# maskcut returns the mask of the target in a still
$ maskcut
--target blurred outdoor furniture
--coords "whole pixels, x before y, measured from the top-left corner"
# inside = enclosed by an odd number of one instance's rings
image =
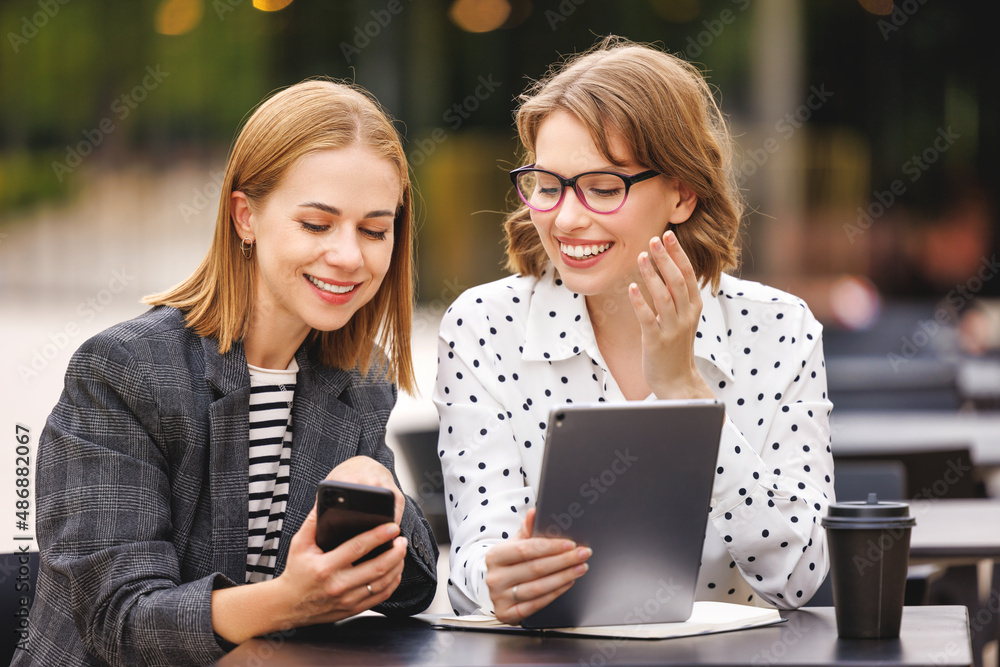
[[[395,451],[399,454],[401,459],[398,463],[407,467],[413,482],[413,498],[430,524],[439,545],[448,543],[450,539],[445,506],[443,479],[437,448],[438,440],[438,429],[426,429],[400,430],[395,432]]]
[[[872,454],[901,454],[958,447],[968,447],[972,463],[979,467],[1000,466],[1000,412],[897,411],[872,410],[838,411],[835,406],[831,419],[834,456]]]

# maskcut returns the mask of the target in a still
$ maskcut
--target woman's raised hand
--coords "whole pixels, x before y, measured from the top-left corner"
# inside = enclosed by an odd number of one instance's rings
[[[642,330],[642,373],[652,392],[660,399],[710,398],[714,396],[695,364],[694,343],[702,307],[702,302],[697,278],[689,260],[672,231],[667,231],[663,236],[651,238],[649,251],[640,253],[638,263],[643,282],[651,302],[647,303],[638,285],[634,283],[629,286],[629,296]]]

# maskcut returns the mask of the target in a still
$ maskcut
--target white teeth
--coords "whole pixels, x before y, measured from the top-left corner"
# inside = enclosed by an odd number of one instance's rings
[[[328,284],[312,276],[307,275],[307,277],[312,284],[325,291],[337,294],[341,294],[349,292],[354,289],[355,285],[341,286]]]
[[[578,245],[572,245],[561,243],[560,248],[561,252],[571,257],[579,259],[585,257],[594,256],[604,252],[612,245],[609,243],[588,246]]]

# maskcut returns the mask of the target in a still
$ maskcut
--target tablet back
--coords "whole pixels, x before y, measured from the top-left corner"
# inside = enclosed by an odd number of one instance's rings
[[[621,403],[571,404],[550,411],[533,536],[566,537],[593,549],[588,572],[551,604],[521,622],[527,628],[634,624],[684,621],[690,616],[704,541],[725,405],[713,400],[651,401]]]

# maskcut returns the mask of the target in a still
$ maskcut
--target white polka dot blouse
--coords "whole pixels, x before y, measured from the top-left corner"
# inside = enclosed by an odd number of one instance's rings
[[[726,409],[696,599],[794,608],[806,602],[826,576],[828,566],[824,530],[819,523],[834,495],[827,386],[820,325],[802,300],[770,287],[723,274],[718,291],[702,288],[703,309],[694,348],[698,369]],[[564,287],[550,266],[541,278],[514,276],[467,290],[450,306],[440,326],[438,372],[433,398],[440,416],[439,445],[451,539],[449,596],[456,613],[494,613],[486,581],[485,553],[495,544],[516,535],[525,513],[535,503],[549,408],[569,402],[626,401],[598,348],[584,298]]]

